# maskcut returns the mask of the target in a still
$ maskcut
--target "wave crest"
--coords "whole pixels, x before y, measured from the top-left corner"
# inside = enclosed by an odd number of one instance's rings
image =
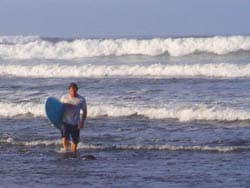
[[[32,58],[45,59],[69,59],[90,57],[111,56],[138,55],[157,56],[165,54],[172,56],[183,56],[199,52],[212,53],[220,55],[243,50],[250,50],[250,36],[232,36],[228,37],[216,36],[215,37],[197,38],[157,38],[144,40],[136,39],[76,39],[72,41],[61,40],[54,42],[36,37],[0,37],[0,58],[28,59]]]
[[[246,110],[235,109],[226,107],[224,108],[215,106],[209,107],[205,105],[201,105],[187,106],[179,105],[168,107],[156,107],[158,108],[150,107],[139,107],[133,106],[127,107],[115,105],[102,104],[98,105],[91,105],[90,103],[88,110],[88,116],[91,118],[101,117],[105,116],[112,117],[128,117],[137,115],[138,116],[142,116],[146,118],[153,119],[161,119],[159,120],[168,119],[174,119],[182,122],[193,121],[221,121],[225,122],[240,121],[250,121],[250,111]],[[11,103],[6,103],[0,102],[0,116],[7,117],[25,116],[30,115],[38,117],[45,117],[44,104],[28,103],[21,103],[17,104]]]
[[[161,64],[143,65],[90,65],[70,65],[72,66],[56,64],[50,65],[42,65],[44,64],[30,66],[18,65],[0,65],[0,75],[9,75],[23,77],[85,77],[130,77],[195,77],[202,77],[225,78],[235,78],[250,77],[250,64],[240,65],[234,64],[221,63],[217,64],[204,64],[182,65],[165,65]]]

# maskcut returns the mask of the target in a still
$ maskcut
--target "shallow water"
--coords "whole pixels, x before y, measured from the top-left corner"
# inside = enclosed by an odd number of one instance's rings
[[[249,128],[244,126],[238,127],[227,124],[223,125],[203,124],[196,123],[182,124],[172,122],[153,122],[143,119],[135,120],[119,118],[115,119],[103,118],[90,120],[81,134],[81,141],[77,155],[73,156],[60,152],[59,130],[48,126],[45,119],[41,118],[18,119],[13,120],[1,119],[1,126],[2,137],[0,151],[1,171],[0,175],[3,187],[23,186],[28,187],[56,187],[60,186],[67,187],[73,185],[77,187],[83,186],[90,187],[128,187],[132,186],[141,187],[215,187],[247,187],[249,183],[249,166],[247,160],[249,156]],[[96,160],[86,160],[82,157],[87,154],[95,155]],[[200,147],[190,147],[191,145]]]

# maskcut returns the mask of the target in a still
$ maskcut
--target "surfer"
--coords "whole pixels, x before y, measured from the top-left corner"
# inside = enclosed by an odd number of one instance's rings
[[[87,115],[87,108],[86,101],[84,97],[78,94],[78,87],[76,83],[70,83],[68,87],[68,94],[61,97],[61,102],[65,104],[65,107],[64,114],[62,122],[63,122],[61,130],[62,138],[62,144],[65,151],[67,151],[70,139],[71,139],[71,150],[72,152],[76,152],[77,148],[77,144],[79,143],[80,135],[80,129],[84,127],[84,123],[86,119]],[[82,116],[80,112],[80,111],[82,110]]]

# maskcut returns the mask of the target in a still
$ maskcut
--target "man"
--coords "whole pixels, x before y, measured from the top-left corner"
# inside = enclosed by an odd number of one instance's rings
[[[62,136],[62,144],[64,149],[67,150],[69,144],[69,140],[72,139],[71,142],[71,150],[72,152],[76,152],[77,148],[77,144],[79,143],[80,135],[80,129],[84,127],[84,123],[86,119],[87,115],[87,107],[85,98],[81,96],[77,93],[78,91],[78,87],[76,83],[70,83],[69,88],[68,86],[69,92],[69,94],[61,97],[61,102],[65,104],[65,108],[64,112],[62,128],[61,130]],[[80,114],[80,112],[82,109],[82,118]]]

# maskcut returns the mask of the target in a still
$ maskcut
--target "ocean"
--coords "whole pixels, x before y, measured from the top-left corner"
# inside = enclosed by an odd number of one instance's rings
[[[222,36],[200,37],[158,38],[139,39],[133,38],[103,39],[92,39],[74,38],[70,39],[52,38],[44,38],[37,36],[0,36],[0,171],[1,187],[95,187],[146,187],[150,188],[205,187],[250,187],[250,36]],[[80,88],[78,92],[86,98],[88,107],[88,116],[85,126],[81,131],[81,139],[76,156],[61,152],[60,131],[51,126],[45,115],[44,104],[47,97],[52,96],[59,98],[67,92],[69,82],[76,82]],[[87,160],[83,155],[93,155],[97,160]]]

